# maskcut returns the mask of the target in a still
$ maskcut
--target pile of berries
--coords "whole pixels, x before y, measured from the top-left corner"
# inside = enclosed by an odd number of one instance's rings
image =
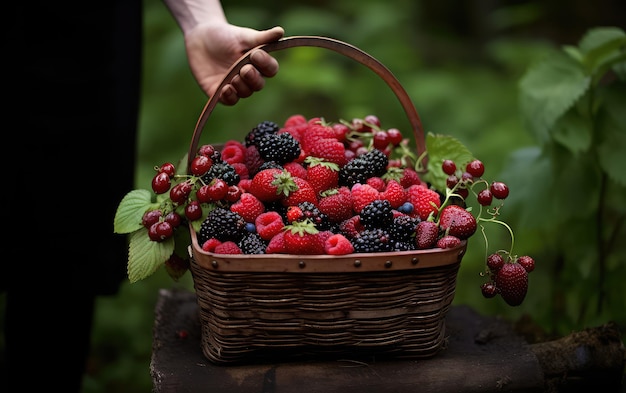
[[[143,215],[142,223],[150,240],[159,243],[172,239],[178,228],[192,226],[204,251],[219,254],[317,254],[340,255],[355,253],[388,252],[457,247],[474,234],[481,222],[496,222],[508,226],[497,219],[499,206],[490,209],[494,199],[503,201],[509,194],[508,186],[501,182],[488,182],[482,178],[485,168],[481,161],[473,159],[459,169],[454,161],[446,159],[437,163],[429,162],[447,175],[445,190],[439,190],[423,179],[422,159],[411,154],[408,140],[395,128],[384,129],[376,115],[329,124],[322,118],[308,119],[301,115],[291,115],[282,126],[272,121],[263,121],[250,130],[243,141],[229,140],[219,147],[208,144],[200,146],[184,173],[177,173],[174,165],[168,162],[156,168],[151,190],[160,197],[158,207],[152,205]],[[533,269],[534,263],[530,257],[517,257],[507,250],[491,254],[486,264],[490,281],[481,287],[483,295],[489,298],[499,294],[512,306],[522,302],[528,287],[527,273]],[[474,214],[465,205],[471,192],[480,205],[480,213]],[[165,264],[176,263],[184,267],[184,258],[173,256]]]

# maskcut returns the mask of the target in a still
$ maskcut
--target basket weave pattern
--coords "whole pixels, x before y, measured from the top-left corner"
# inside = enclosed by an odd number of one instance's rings
[[[417,250],[412,252],[352,254],[341,256],[319,255],[221,255],[203,251],[197,240],[197,235],[190,224],[192,243],[189,248],[193,281],[199,307],[203,353],[211,362],[223,364],[266,360],[278,356],[282,359],[306,356],[336,355],[417,358],[431,358],[445,346],[445,316],[454,297],[457,273],[467,245],[466,240],[456,249]],[[404,109],[413,130],[418,155],[425,151],[425,141],[419,117],[408,95],[388,69],[374,58],[354,46],[325,37],[296,36],[259,47],[269,52],[299,46],[314,46],[333,50],[365,65],[383,79],[395,94]],[[197,150],[202,130],[219,99],[215,94],[207,102],[194,131],[188,155],[190,164]],[[234,64],[216,91],[220,92],[225,84],[246,64],[250,63],[250,51]]]

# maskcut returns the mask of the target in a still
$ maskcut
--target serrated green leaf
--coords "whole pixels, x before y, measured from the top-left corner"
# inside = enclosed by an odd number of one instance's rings
[[[555,53],[546,59],[530,68],[520,80],[520,107],[523,119],[540,143],[544,144],[549,141],[549,131],[560,117],[564,115],[589,88],[591,80],[589,76],[585,75],[580,65],[576,61],[562,53]]]
[[[573,110],[569,110],[562,118],[558,119],[551,133],[554,140],[565,147],[574,154],[576,154],[588,150],[592,142],[592,126],[588,119],[584,118],[577,112]]]
[[[424,180],[431,183],[434,188],[442,192],[446,190],[446,180],[448,175],[443,172],[441,165],[445,159],[449,159],[454,161],[458,168],[461,168],[475,158],[467,147],[455,137],[448,135],[435,134],[430,131],[426,136],[426,149],[428,153],[428,171],[424,176]]]
[[[148,209],[158,207],[158,204],[153,204],[151,201],[152,194],[149,190],[139,189],[137,190],[133,190],[126,194],[118,206],[114,219],[114,233],[125,234],[134,232],[142,227],[141,223],[143,215]]]
[[[130,234],[129,253],[127,268],[128,277],[131,283],[137,282],[150,276],[160,267],[161,267],[174,251],[175,246],[174,237],[170,238],[162,242],[156,242],[150,240],[146,229],[141,229]]]

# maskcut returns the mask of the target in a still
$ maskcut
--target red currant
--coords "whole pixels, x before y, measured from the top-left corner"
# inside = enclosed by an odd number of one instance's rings
[[[191,192],[192,188],[191,184],[186,181],[175,185],[170,191],[170,198],[173,202],[177,204],[181,204],[185,202]]]
[[[188,203],[185,207],[185,216],[186,216],[188,220],[193,221],[200,219],[202,216],[202,209],[199,201],[195,200],[193,200]]]
[[[240,199],[241,195],[244,191],[239,187],[235,185],[232,185],[228,187],[228,191],[225,197],[225,200],[229,202],[235,202]]]
[[[466,165],[466,171],[472,175],[473,177],[480,178],[484,173],[484,164],[479,160],[475,159]]]
[[[366,128],[367,126],[370,130],[372,129],[376,129],[376,128],[380,129],[381,125],[381,123],[379,119],[376,115],[367,115],[363,120],[366,124]],[[373,126],[375,127],[370,127]]]
[[[389,145],[389,139],[388,135],[386,131],[375,131],[373,135],[373,144],[374,148],[375,148],[382,151],[383,150]]]
[[[445,174],[450,175],[454,175],[456,171],[456,164],[451,160],[447,159],[442,162],[442,169]]]
[[[472,183],[474,179],[473,175],[470,173],[466,171],[465,173],[464,171],[461,177],[461,181],[465,182],[466,183]]]
[[[181,224],[182,220],[181,216],[178,213],[174,212],[170,212],[165,216],[164,221],[169,222],[170,224],[173,228],[177,228]]]
[[[162,194],[166,192],[170,189],[171,183],[170,176],[165,172],[158,172],[153,178],[151,183],[153,191],[157,194]]]
[[[190,168],[191,173],[196,176],[201,176],[205,174],[209,170],[213,164],[212,159],[207,156],[203,155],[197,155],[192,161]]]
[[[173,229],[169,223],[164,221],[162,221],[154,224],[150,227],[148,231],[149,237],[152,241],[161,242],[173,236]]]
[[[478,193],[477,198],[478,203],[483,206],[490,206],[492,202],[493,196],[489,188],[487,188],[482,190],[482,191]]]
[[[487,258],[487,263],[486,261],[487,266],[491,272],[495,274],[498,271],[503,267],[505,262],[503,256],[497,253],[491,253]]]
[[[508,187],[505,183],[501,182],[493,182],[490,187],[492,193],[495,198],[500,199],[505,199],[509,194],[509,189]]]
[[[517,261],[525,270],[529,273],[534,270],[535,266],[535,262],[533,258],[529,256],[520,256]]]
[[[457,185],[459,180],[458,179],[455,175],[449,175],[447,179],[446,180],[446,184],[448,188],[452,189]]]
[[[490,282],[487,282],[481,285],[481,289],[482,295],[486,298],[492,298],[497,295],[497,289],[494,283]]]
[[[168,174],[167,175],[171,178],[175,175],[175,166],[171,163],[167,162],[167,163],[162,164],[160,168],[159,167],[159,172],[163,172]]]
[[[205,144],[200,147],[197,154],[209,157],[212,157],[215,152],[215,150],[214,146],[209,144]]]
[[[396,128],[389,128],[387,131],[387,136],[388,134],[389,141],[394,147],[399,146],[403,139],[403,137],[400,131]]]
[[[469,190],[466,188],[458,188],[456,191],[456,193],[464,199],[466,199],[467,198],[469,194]]]
[[[149,229],[151,226],[159,221],[162,215],[162,214],[161,210],[153,210],[145,212],[142,218],[142,224],[145,228]]]

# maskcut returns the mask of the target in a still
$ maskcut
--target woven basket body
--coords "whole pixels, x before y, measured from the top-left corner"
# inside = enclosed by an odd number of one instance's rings
[[[342,256],[265,254],[257,255],[224,255],[205,252],[199,245],[195,231],[191,226],[192,242],[189,248],[192,274],[198,301],[202,334],[202,351],[210,361],[220,364],[265,361],[271,359],[290,359],[311,356],[367,356],[409,358],[426,358],[434,356],[445,346],[445,316],[454,297],[457,273],[467,245],[465,240],[457,248],[385,253],[361,253]],[[269,52],[297,46],[315,46],[330,49],[360,62],[378,74],[392,89],[402,105],[413,128],[418,154],[424,151],[424,138],[419,118],[407,94],[392,74],[375,59],[351,45],[330,38],[305,36],[288,38],[260,47]],[[189,160],[195,157],[202,129],[219,98],[216,94],[207,103],[196,126],[189,151]],[[249,60],[250,51],[236,63],[218,88],[218,92]]]

